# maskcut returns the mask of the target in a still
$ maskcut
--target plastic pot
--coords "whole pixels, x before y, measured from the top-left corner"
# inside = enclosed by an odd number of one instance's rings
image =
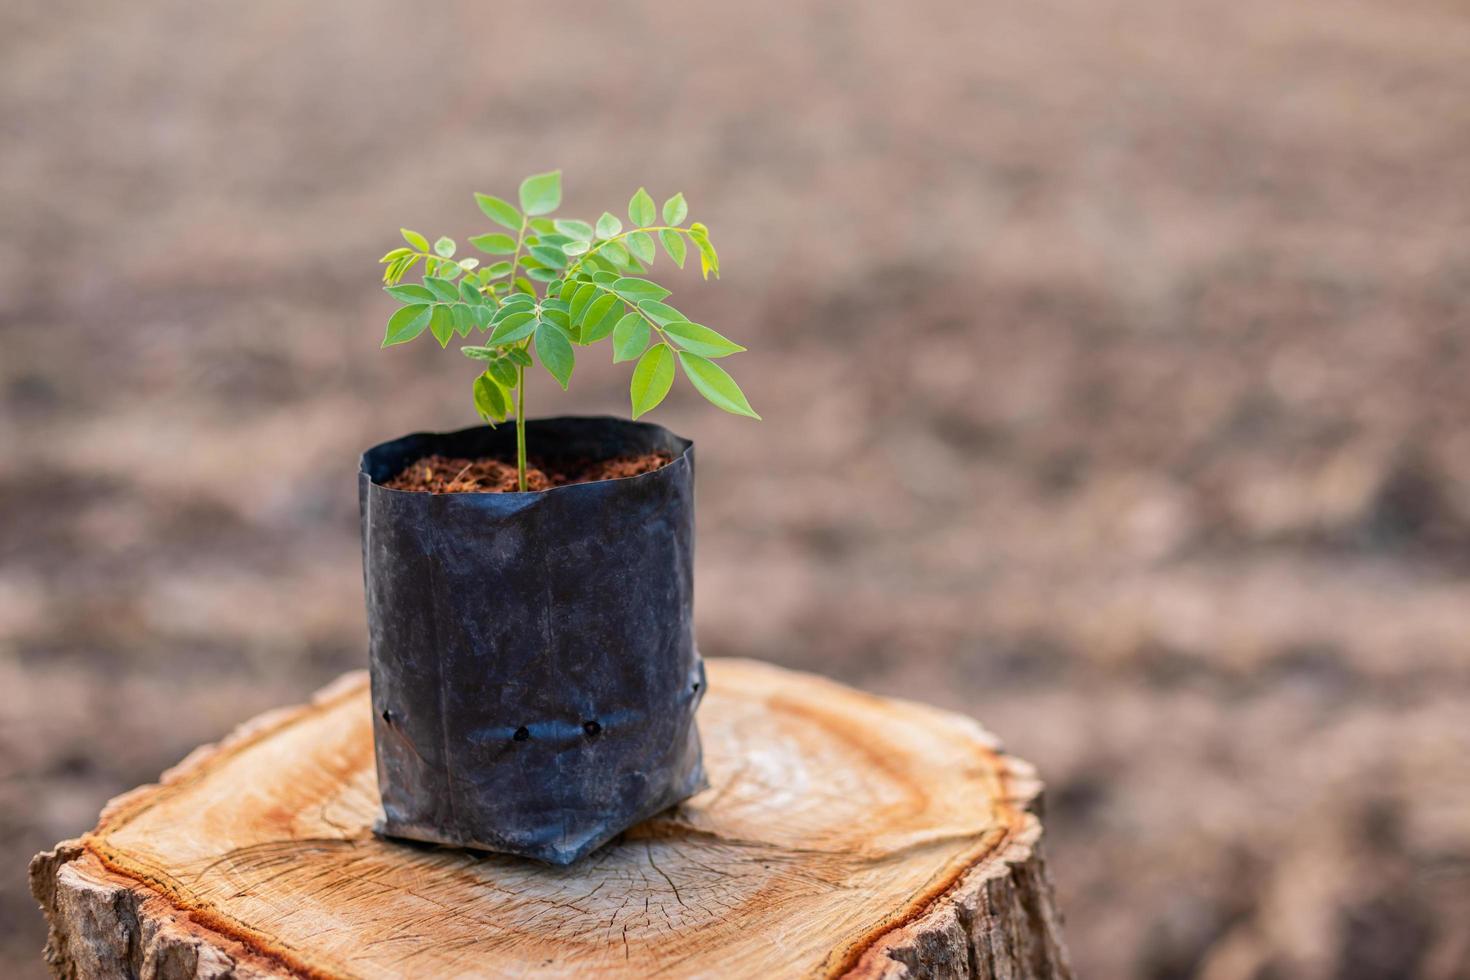
[[[521,855],[556,864],[571,863],[632,825],[692,795],[706,786],[694,716],[706,682],[692,633],[693,444],[656,425],[605,417],[528,420],[527,441],[537,455],[593,459],[663,450],[675,460],[645,475],[521,493],[427,493],[390,490],[381,484],[424,455],[514,458],[514,425],[411,435],[373,447],[361,459],[359,484],[377,771],[383,811],[377,830],[385,835]]]

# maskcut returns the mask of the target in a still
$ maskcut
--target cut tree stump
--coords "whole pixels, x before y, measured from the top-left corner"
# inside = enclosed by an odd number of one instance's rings
[[[632,830],[575,866],[559,869],[514,858],[382,840],[370,832],[377,805],[367,675],[348,674],[304,706],[261,715],[218,745],[200,748],[161,779],[111,801],[95,830],[33,860],[31,885],[52,926],[45,956],[56,973],[66,977],[245,978],[282,977],[810,977],[1071,977],[1032,808],[1040,788],[1029,766],[1000,752],[994,739],[969,719],[916,704],[870,696],[817,677],[747,661],[710,661],[708,697],[699,713],[711,788],[683,805]]]

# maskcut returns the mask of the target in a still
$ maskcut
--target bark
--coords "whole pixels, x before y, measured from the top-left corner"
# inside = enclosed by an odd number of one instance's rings
[[[710,691],[700,715],[712,788],[680,807],[641,825],[571,868],[555,868],[508,857],[386,841],[371,834],[377,803],[366,679],[349,674],[305,706],[261,716],[220,744],[198,750],[161,780],[109,803],[96,829],[33,860],[31,885],[52,926],[46,957],[57,976],[161,978],[570,976],[786,976],[1064,978],[1071,976],[1039,843],[1042,828],[1034,809],[1040,787],[1028,765],[1000,752],[993,738],[968,719],[920,705],[866,695],[816,677],[751,662],[715,660],[709,664]]]

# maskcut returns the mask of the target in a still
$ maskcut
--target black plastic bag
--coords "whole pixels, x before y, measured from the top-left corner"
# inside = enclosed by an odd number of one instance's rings
[[[705,788],[695,713],[704,691],[704,672],[692,632],[693,444],[656,425],[605,417],[528,420],[527,442],[536,456],[597,459],[659,451],[673,455],[673,463],[643,475],[522,493],[431,493],[392,490],[380,485],[424,455],[514,458],[514,425],[412,435],[371,448],[362,456],[359,483],[378,781],[384,812],[377,829],[387,835],[517,854],[557,864],[570,864],[625,829]]]

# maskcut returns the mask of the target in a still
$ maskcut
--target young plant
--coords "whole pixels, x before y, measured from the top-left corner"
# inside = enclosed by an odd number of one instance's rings
[[[685,223],[688,208],[682,194],[675,194],[658,210],[645,188],[635,192],[627,208],[630,228],[608,211],[594,222],[550,217],[561,204],[560,170],[527,177],[519,186],[519,208],[500,198],[476,193],[475,198],[484,215],[504,229],[469,237],[471,246],[495,260],[486,266],[474,257],[455,259],[457,244],[446,236],[431,243],[415,231],[399,229],[407,245],[383,255],[385,291],[403,305],[388,320],[383,347],[405,343],[428,331],[442,348],[477,331],[489,334],[480,344],[461,346],[463,355],[484,364],[471,389],[476,410],[491,425],[515,415],[519,490],[526,491],[526,370],[538,361],[564,390],[570,382],[578,346],[590,346],[611,337],[613,363],[636,360],[629,388],[634,419],[655,408],[669,392],[678,366],[701,395],[724,411],[759,419],[735,381],[716,361],[746,349],[708,327],[692,322],[666,301],[671,291],[644,277],[660,248],[682,269],[691,246],[698,253],[702,277],[719,276],[719,259],[703,223]],[[404,284],[404,276],[419,267],[423,282]]]

